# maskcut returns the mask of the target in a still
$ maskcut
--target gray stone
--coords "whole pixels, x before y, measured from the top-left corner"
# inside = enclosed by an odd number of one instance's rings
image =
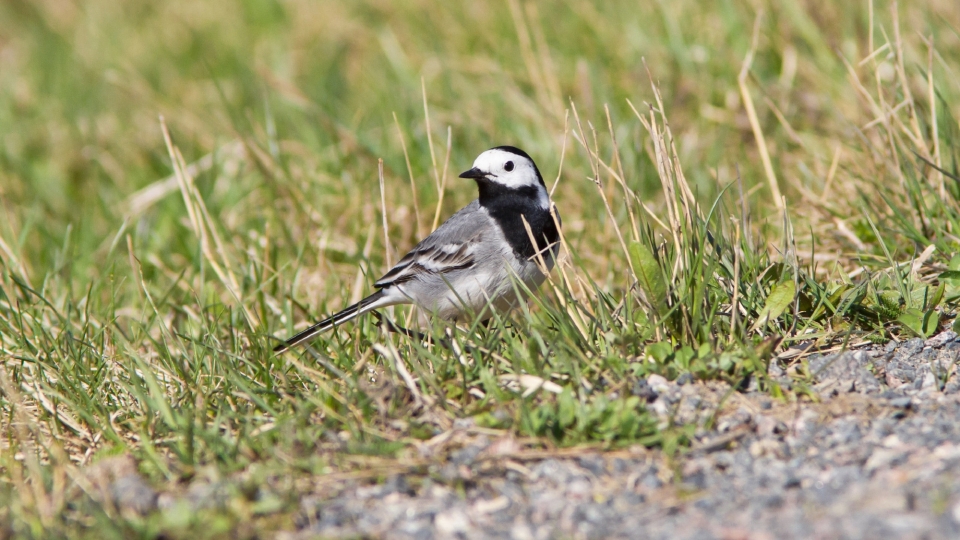
[[[111,493],[114,503],[118,509],[132,511],[142,515],[149,513],[157,507],[158,493],[137,474],[130,474],[118,478],[111,487]]]
[[[809,362],[811,370],[819,384],[817,389],[823,392],[832,392],[836,393],[857,392],[865,394],[879,392],[881,387],[875,376],[869,371],[868,367],[872,367],[872,360],[864,351],[857,351],[813,358]]]

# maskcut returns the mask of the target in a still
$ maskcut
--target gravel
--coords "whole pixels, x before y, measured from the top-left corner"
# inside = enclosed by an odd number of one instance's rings
[[[693,423],[698,426],[692,446],[671,459],[658,450],[638,448],[606,453],[524,452],[519,441],[491,438],[465,424],[444,442],[454,446],[426,473],[396,474],[378,482],[346,480],[300,499],[294,530],[281,533],[279,538],[511,538],[518,539],[640,537],[656,539],[925,538],[960,538],[960,379],[957,375],[960,341],[952,331],[925,341],[918,339],[833,354],[808,355],[809,390],[818,398],[785,404],[761,392],[731,392],[723,383],[650,377],[632,388],[661,419],[662,425]],[[773,364],[768,375],[788,387],[799,383],[786,375],[787,366]],[[137,485],[113,493],[117,500],[144,490]],[[189,493],[198,500],[211,497],[199,487]],[[147,493],[132,498],[156,504]]]

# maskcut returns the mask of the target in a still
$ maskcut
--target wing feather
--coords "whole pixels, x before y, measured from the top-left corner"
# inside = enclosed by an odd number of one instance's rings
[[[388,272],[373,285],[379,289],[434,275],[470,268],[475,264],[475,256],[482,239],[484,227],[478,226],[477,219],[490,219],[485,211],[480,209],[478,202],[474,201],[447,221],[408,253]]]

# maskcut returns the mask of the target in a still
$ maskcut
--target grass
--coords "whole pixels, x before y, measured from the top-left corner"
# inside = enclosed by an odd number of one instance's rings
[[[445,454],[421,458],[422,441],[441,442],[462,419],[473,419],[472,433],[518,438],[524,449],[614,448],[641,444],[679,453],[690,442],[690,426],[660,426],[631,390],[651,373],[756,384],[780,400],[807,399],[802,355],[792,389],[766,379],[767,363],[799,341],[824,349],[930,335],[951,324],[960,294],[958,239],[960,180],[960,15],[954,2],[787,2],[559,3],[546,5],[510,0],[489,6],[375,2],[345,3],[42,2],[0,4],[0,124],[6,126],[0,147],[0,423],[0,521],[4,534],[20,536],[241,536],[292,528],[299,496],[342,478],[379,479],[399,471],[429,476]],[[453,348],[433,347],[385,333],[371,316],[339,329],[297,354],[271,355],[275,340],[363,296],[376,278],[441,220],[476,195],[455,177],[483,148],[515,143],[535,156],[564,218],[562,262],[530,305],[485,328],[464,328],[452,335]],[[221,482],[227,503],[207,510],[176,505],[142,516],[115,508],[88,471],[126,455],[155,488],[176,495],[197,484]],[[404,322],[409,312],[399,308],[388,315]]]

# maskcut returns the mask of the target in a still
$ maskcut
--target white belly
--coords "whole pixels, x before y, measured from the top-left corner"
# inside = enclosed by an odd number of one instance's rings
[[[415,285],[407,284],[401,285],[405,293],[422,311],[424,316],[432,316],[454,321],[467,319],[480,314],[484,319],[490,317],[488,305],[502,314],[517,306],[518,292],[523,292],[524,288],[535,291],[546,277],[533,262],[525,262],[524,264],[490,265],[486,272],[469,271],[448,274],[444,280],[429,284],[422,281]],[[548,259],[548,266],[552,267],[552,259]]]

